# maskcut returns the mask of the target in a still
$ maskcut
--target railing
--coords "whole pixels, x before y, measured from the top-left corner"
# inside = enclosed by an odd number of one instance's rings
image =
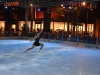
[[[99,41],[98,37],[94,36],[90,36],[84,35],[85,36],[81,35],[75,35],[61,34],[50,33],[46,32],[48,33],[44,32],[40,35],[42,38],[43,39],[47,39],[49,41],[50,40],[54,40],[64,42],[62,41],[68,42],[72,42],[77,44],[75,45],[79,45],[80,43],[87,44],[95,45],[97,48],[99,44],[100,46],[100,39]],[[17,38],[21,39],[30,38],[35,36],[36,32],[30,32],[22,31],[24,32],[20,31],[15,32],[17,33],[10,31],[6,31],[4,32],[0,32],[0,37],[1,39],[5,38],[9,38],[8,37],[12,39],[15,38],[16,38],[19,39]]]
[[[63,41],[76,42],[77,46],[79,43],[89,44],[93,44],[96,45],[96,48],[99,44],[100,46],[100,40],[99,42],[98,37],[92,36],[93,37],[89,36],[83,35],[85,36],[81,35],[75,35],[61,34],[56,34],[48,33],[50,34],[46,34],[43,38],[47,39],[56,40]]]

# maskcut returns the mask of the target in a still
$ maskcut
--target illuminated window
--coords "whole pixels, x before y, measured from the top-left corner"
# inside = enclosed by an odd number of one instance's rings
[[[50,23],[50,29],[53,30],[54,29],[54,25],[52,21]]]
[[[64,30],[64,22],[54,22],[54,31],[58,29],[63,30]]]
[[[4,32],[5,26],[5,21],[0,21],[0,29],[3,33]]]
[[[37,28],[41,30],[43,30],[43,26],[44,22],[43,21],[40,23],[36,23],[34,20],[33,23],[33,29],[31,29],[37,31]]]
[[[62,30],[67,31],[68,25],[68,23],[66,22],[51,22],[50,27],[50,29],[56,31],[58,29]],[[69,22],[69,30],[71,31],[72,30],[72,26]]]
[[[65,31],[67,31],[67,26],[68,26],[67,22],[65,22]]]
[[[21,31],[24,23],[25,25],[25,21],[19,21],[19,28]],[[27,21],[27,23],[29,27],[30,30],[31,27],[31,21]]]
[[[93,35],[94,28],[94,24],[87,24],[87,32],[90,34],[88,35]]]
[[[15,29],[16,27],[15,23],[14,25],[13,23],[12,28]]]

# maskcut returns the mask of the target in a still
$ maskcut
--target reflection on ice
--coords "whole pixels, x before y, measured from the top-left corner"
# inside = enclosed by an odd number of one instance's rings
[[[91,48],[91,49],[84,47],[80,47],[68,46],[70,45],[60,43],[46,42],[41,41],[43,44],[44,42],[44,47],[42,51],[41,52],[37,51],[39,50],[39,47],[35,47],[34,49],[27,52],[23,52],[33,44],[33,42],[29,42],[28,40],[0,40],[0,75],[34,75],[32,74],[37,75],[100,75],[100,64],[99,66],[100,60],[100,50]]]

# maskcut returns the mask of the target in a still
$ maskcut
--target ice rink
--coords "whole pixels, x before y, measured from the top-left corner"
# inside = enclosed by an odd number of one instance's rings
[[[34,49],[27,52],[23,52],[28,48],[32,46],[33,42],[29,42],[29,40],[0,40],[0,75],[100,75],[100,49],[93,48],[89,47],[80,46],[76,47],[77,46],[67,44],[59,43],[50,42],[40,41],[40,42],[44,43],[44,47],[40,53],[39,51],[39,47],[35,47]]]

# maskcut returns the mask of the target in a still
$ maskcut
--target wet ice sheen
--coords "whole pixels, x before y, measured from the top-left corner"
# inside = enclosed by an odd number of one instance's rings
[[[24,51],[31,46],[33,42],[29,42],[28,40],[0,40],[0,75],[100,75],[100,50],[98,49],[92,48],[80,47],[70,46],[67,44],[58,43],[48,42],[40,41],[45,45],[42,51],[43,52],[39,52],[38,53],[39,47],[35,47],[33,50],[29,51],[26,54]]]

